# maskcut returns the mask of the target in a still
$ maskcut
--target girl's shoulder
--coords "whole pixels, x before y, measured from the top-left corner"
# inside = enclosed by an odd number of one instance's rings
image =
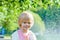
[[[34,32],[30,31],[29,30],[29,35],[33,37],[35,37],[36,36]]]
[[[29,29],[29,34],[34,35],[34,33],[30,30]]]
[[[34,33],[31,31],[29,31],[29,35],[31,40],[37,40],[36,37],[35,33]]]
[[[12,40],[18,40],[18,31],[16,31],[10,36],[12,36]]]

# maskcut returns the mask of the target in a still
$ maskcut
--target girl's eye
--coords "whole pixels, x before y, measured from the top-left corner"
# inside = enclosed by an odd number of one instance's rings
[[[26,23],[25,21],[24,24]]]
[[[30,24],[30,22],[23,22],[25,25],[26,23]]]
[[[30,24],[30,22],[27,23]]]

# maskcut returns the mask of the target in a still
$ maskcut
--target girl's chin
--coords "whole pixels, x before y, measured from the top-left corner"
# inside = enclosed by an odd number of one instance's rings
[[[28,31],[28,29],[24,29],[22,30]]]

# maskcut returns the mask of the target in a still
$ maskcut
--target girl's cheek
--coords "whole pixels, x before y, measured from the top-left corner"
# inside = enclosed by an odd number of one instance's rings
[[[22,23],[22,26],[24,26],[24,23]]]

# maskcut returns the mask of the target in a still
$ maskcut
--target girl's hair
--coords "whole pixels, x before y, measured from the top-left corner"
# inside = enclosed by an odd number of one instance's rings
[[[24,20],[31,20],[31,28],[34,23],[34,19],[31,13],[32,12],[27,11],[23,11],[25,12],[22,12],[18,19],[19,26],[21,26],[21,24],[23,21]]]

